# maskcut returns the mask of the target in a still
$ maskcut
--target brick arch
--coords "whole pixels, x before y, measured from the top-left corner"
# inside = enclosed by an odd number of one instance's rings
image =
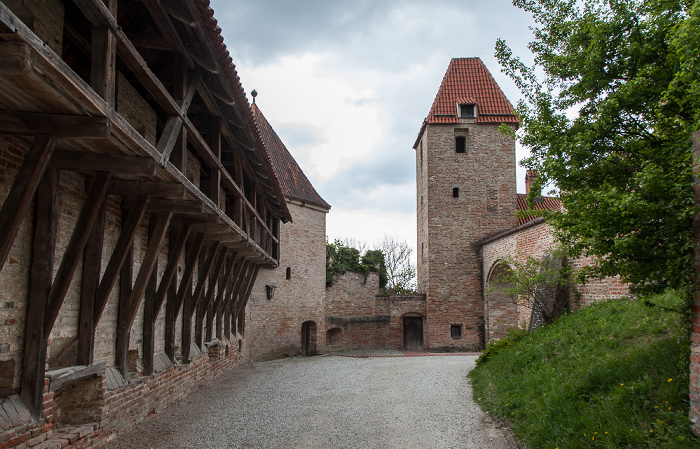
[[[510,285],[499,277],[509,274],[512,270],[509,264],[503,259],[498,259],[492,265],[489,270],[485,289],[484,312],[486,333],[486,343],[500,339],[507,333],[508,329],[518,326],[518,308],[514,297],[504,291]]]

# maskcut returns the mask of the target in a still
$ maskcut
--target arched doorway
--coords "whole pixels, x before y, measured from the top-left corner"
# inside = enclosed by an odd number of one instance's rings
[[[506,335],[508,329],[518,326],[518,306],[514,297],[505,291],[511,286],[510,281],[512,270],[510,266],[505,262],[501,260],[495,263],[489,273],[486,293],[485,310],[486,343],[499,339]]]
[[[301,354],[305,356],[312,356],[317,354],[317,327],[315,321],[307,321],[302,324],[301,335]]]
[[[403,316],[403,349],[407,351],[423,351],[423,319],[422,315],[412,314]]]

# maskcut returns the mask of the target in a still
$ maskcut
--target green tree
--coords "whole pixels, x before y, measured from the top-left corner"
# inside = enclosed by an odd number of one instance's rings
[[[515,0],[514,5],[532,13],[535,20],[534,41],[528,45],[535,57],[534,67],[526,66],[501,39],[497,42],[496,55],[506,73],[513,78],[525,97],[517,106],[522,123],[519,139],[532,152],[522,165],[539,172],[542,180],[556,184],[566,213],[551,213],[550,220],[560,241],[571,250],[572,256],[591,255],[598,262],[584,274],[598,276],[620,275],[637,292],[661,291],[667,287],[689,289],[693,270],[691,221],[694,210],[692,194],[692,133],[698,126],[698,5],[688,0]]]
[[[336,240],[334,243],[326,242],[326,286],[329,287],[335,283],[335,276],[340,275],[348,271],[352,272],[365,273],[365,278],[369,272],[378,272],[380,287],[385,288],[387,281],[387,276],[383,253],[378,250],[373,250],[367,251],[362,256],[360,250],[350,246],[346,243]]]

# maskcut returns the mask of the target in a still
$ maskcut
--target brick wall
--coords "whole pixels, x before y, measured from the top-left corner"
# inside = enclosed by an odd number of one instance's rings
[[[475,119],[460,119],[459,125],[428,125],[417,148],[418,232],[418,289],[427,295],[427,322],[426,345],[427,349],[448,351],[480,349],[483,345],[483,295],[481,281],[481,260],[480,247],[474,243],[485,237],[515,226],[516,193],[515,184],[515,141],[499,132],[497,124],[477,124]],[[455,153],[455,134],[468,134],[466,153]],[[461,338],[451,338],[451,325],[460,325],[463,330]],[[453,196],[454,189],[459,189],[458,198]]]
[[[403,349],[403,318],[408,315],[426,317],[426,303],[424,295],[383,295],[379,283],[379,279],[377,273],[370,273],[365,280],[364,274],[348,272],[336,277],[336,283],[326,290],[326,344],[328,352],[364,348],[380,348]],[[425,340],[425,324],[424,326],[424,342]]]
[[[516,305],[515,300],[506,296],[502,291],[504,287],[496,282],[498,271],[508,270],[506,261],[509,257],[524,263],[527,256],[540,257],[557,244],[551,232],[551,227],[545,222],[541,221],[531,225],[523,226],[518,230],[495,240],[490,241],[483,246],[483,267],[486,296],[484,311],[487,328],[487,341],[501,338],[509,328],[516,325],[527,326],[530,319],[531,309],[520,303]],[[577,285],[575,294],[571,296],[571,311],[598,301],[629,295],[629,289],[617,276],[603,279],[591,279],[584,285]],[[593,264],[593,258],[580,258],[568,261],[574,274],[583,267]]]
[[[259,274],[248,303],[246,321],[250,334],[245,343],[244,349],[252,360],[265,360],[300,354],[301,349],[301,335],[302,323],[310,321],[316,323],[316,343],[318,351],[323,351],[325,344],[325,326],[324,303],[325,299],[326,223],[326,210],[287,199],[293,222],[280,224],[280,247],[279,266],[274,269],[263,269]],[[268,300],[266,296],[266,287],[269,283],[276,286],[273,300]],[[286,278],[289,269],[290,279]]]
[[[62,55],[64,5],[59,0],[4,0],[3,2],[42,40],[58,55]]]

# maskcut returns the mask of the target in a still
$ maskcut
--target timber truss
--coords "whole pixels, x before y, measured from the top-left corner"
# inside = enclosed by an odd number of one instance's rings
[[[182,360],[189,361],[191,340],[201,347],[204,330],[206,339],[243,331],[245,307],[260,267],[276,267],[279,253],[279,222],[291,219],[276,178],[252,120],[249,107],[206,0],[64,0],[62,55],[52,50],[21,18],[23,13],[9,0],[0,4],[0,135],[12,135],[24,141],[29,150],[0,211],[0,271],[30,207],[35,207],[26,328],[21,381],[21,397],[37,417],[41,410],[47,351],[47,342],[82,259],[77,365],[92,365],[96,329],[113,288],[120,282],[115,365],[128,380],[129,334],[143,302],[143,351],[144,375],[153,373],[154,329],[159,312],[165,303],[165,352],[174,363],[176,318],[182,312]],[[54,267],[60,199],[59,178],[64,171],[83,174],[87,193],[68,244]],[[155,112],[155,143],[150,142],[116,110],[117,76],[123,76]],[[121,204],[122,218],[119,237],[105,267],[101,266],[108,198]],[[139,268],[134,270],[134,236],[148,218],[148,243]],[[157,259],[167,235],[167,260],[165,270],[159,274]],[[177,283],[178,262],[184,257],[184,268]],[[190,171],[194,160],[198,183]]]

